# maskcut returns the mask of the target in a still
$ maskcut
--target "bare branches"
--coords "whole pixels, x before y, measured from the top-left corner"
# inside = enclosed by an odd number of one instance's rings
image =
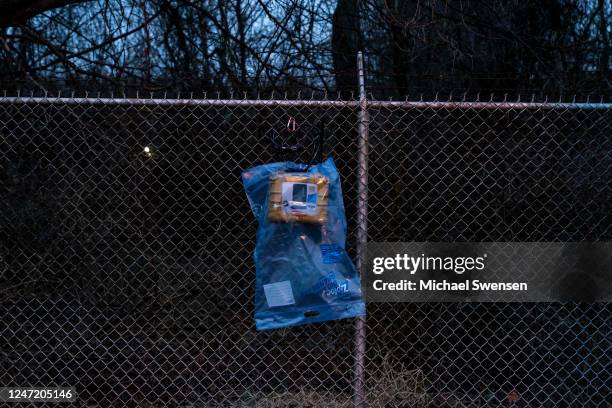
[[[86,71],[73,62],[66,56],[66,52],[58,48],[57,47],[31,28],[22,25],[20,27],[29,38],[33,42],[41,44],[47,47],[51,52],[54,55],[65,65],[73,70],[77,73],[85,74],[108,81],[116,85],[120,85],[120,82],[116,79],[94,71]]]
[[[610,90],[612,7],[604,0],[546,0],[546,6],[536,7],[533,2],[474,0],[469,2],[372,0],[326,2],[319,0],[216,0],[200,1],[178,0],[96,0],[79,7],[59,7],[86,1],[0,0],[0,36],[3,40],[0,80],[19,79],[43,83],[47,77],[75,83],[90,78],[112,86],[131,86],[148,89],[204,90],[231,87],[255,94],[261,90],[283,87],[323,90],[353,90],[355,86],[355,53],[362,49],[367,56],[370,86],[388,90],[384,96],[395,96],[422,88],[497,90],[569,92],[584,88]]]

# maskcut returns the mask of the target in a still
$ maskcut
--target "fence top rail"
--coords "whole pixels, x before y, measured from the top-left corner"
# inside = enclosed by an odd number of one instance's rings
[[[569,109],[578,110],[607,110],[612,109],[612,103],[597,103],[587,102],[583,103],[573,102],[511,102],[503,101],[497,102],[491,101],[487,102],[479,101],[473,101],[471,102],[465,101],[385,101],[368,100],[368,106],[374,108],[408,108],[431,109],[445,109],[449,110],[456,109],[498,110],[544,109],[549,110],[565,110]]]
[[[125,105],[129,106],[152,105],[181,106],[286,106],[333,107],[347,107],[356,108],[360,106],[360,101],[354,100],[325,100],[303,99],[299,100],[283,99],[190,99],[130,98],[117,97],[113,98],[83,97],[60,97],[0,96],[0,104],[30,104],[53,105]],[[367,99],[366,103],[369,108],[442,109],[518,110],[527,109],[566,110],[612,110],[612,103],[593,102],[509,102],[453,101],[386,101]]]
[[[342,107],[355,107],[359,106],[359,102],[354,100],[302,100],[278,99],[190,99],[192,98],[178,99],[142,98],[124,98],[120,97],[110,98],[78,97],[34,97],[18,96],[16,97],[0,97],[0,103],[5,104],[28,104],[87,105],[155,105],[178,106],[287,106]]]

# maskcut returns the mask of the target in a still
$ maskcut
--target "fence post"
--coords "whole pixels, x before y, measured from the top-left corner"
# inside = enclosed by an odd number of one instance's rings
[[[365,89],[363,53],[359,51],[357,57],[357,61],[359,92],[359,103],[360,109],[359,114],[358,135],[359,141],[358,164],[358,195],[357,228],[357,258],[356,263],[362,279],[364,275],[364,270],[367,239],[367,207],[368,173],[368,145],[369,119]],[[357,318],[355,324],[355,333],[353,403],[355,408],[363,408],[365,404],[365,347],[366,337],[365,316]]]

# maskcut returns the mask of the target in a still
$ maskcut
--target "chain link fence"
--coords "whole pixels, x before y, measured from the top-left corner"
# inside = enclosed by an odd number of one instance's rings
[[[469,242],[610,241],[610,211],[612,155],[612,109],[605,105],[434,102],[430,103],[381,103],[370,108],[369,224],[367,233],[370,241],[464,241]],[[368,304],[367,375],[387,376],[389,391],[373,398],[381,406],[412,406],[455,407],[580,407],[602,407],[610,405],[610,305],[601,304],[549,303],[543,304],[495,303],[445,304],[374,304]]]
[[[333,156],[341,172],[349,227],[348,253],[357,258],[360,204],[367,204],[367,239],[377,241],[610,241],[611,151],[612,107],[602,104],[540,104],[303,100],[125,99],[0,97],[0,384],[19,386],[76,385],[81,406],[246,406],[269,407],[304,406],[352,406],[351,397],[359,392],[360,348],[356,346],[364,328],[350,320],[256,333],[252,317],[254,270],[251,258],[256,226],[241,186],[240,173],[244,168],[278,159],[265,135],[269,128],[286,126],[288,116],[300,123],[325,124],[325,152]],[[610,306],[605,304],[369,304],[366,322],[365,381],[363,393],[369,406],[469,407],[484,406],[606,406],[610,401]],[[369,127],[369,152],[359,154]],[[360,189],[359,180],[367,182],[367,202]]]

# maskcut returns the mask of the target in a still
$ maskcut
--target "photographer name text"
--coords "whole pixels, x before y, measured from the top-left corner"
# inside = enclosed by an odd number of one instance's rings
[[[374,280],[372,284],[373,289],[377,291],[527,291],[528,287],[526,282],[484,282],[480,280],[466,280],[459,282],[443,280],[436,280],[430,279],[428,280],[421,280],[417,282],[408,280],[402,280],[394,282],[388,282],[381,280]]]

